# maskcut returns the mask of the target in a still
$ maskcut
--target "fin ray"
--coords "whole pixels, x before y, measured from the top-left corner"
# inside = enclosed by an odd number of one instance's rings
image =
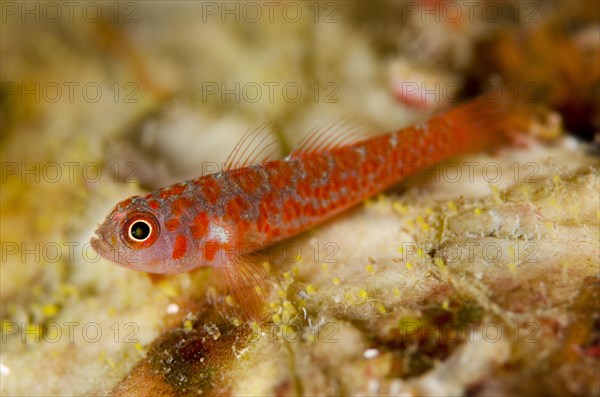
[[[354,116],[343,116],[341,118],[313,127],[300,141],[296,147],[291,152],[288,157],[293,158],[297,158],[309,153],[319,153],[354,144],[370,138],[381,133],[378,129]]]
[[[213,279],[216,289],[222,293],[229,294],[233,299],[232,306],[225,303],[225,311],[240,309],[240,314],[243,318],[256,320],[260,319],[263,306],[267,299],[266,292],[266,279],[265,270],[260,266],[249,262],[243,256],[238,260],[224,263],[223,266],[213,269]]]
[[[227,158],[224,164],[224,170],[232,170],[245,167],[255,162],[261,163],[275,158],[278,153],[278,145],[279,141],[277,136],[271,128],[271,123],[265,122],[253,129],[248,129],[235,146]],[[277,146],[271,150],[269,148],[274,145]],[[264,154],[267,149],[269,150]]]

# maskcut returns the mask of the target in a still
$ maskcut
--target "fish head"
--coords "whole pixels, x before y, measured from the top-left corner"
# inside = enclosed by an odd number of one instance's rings
[[[103,257],[121,266],[132,269],[151,273],[166,274],[175,274],[185,272],[197,267],[214,265],[211,263],[203,263],[197,247],[199,242],[191,238],[190,233],[183,228],[174,231],[167,228],[165,223],[169,218],[168,211],[156,205],[151,206],[148,197],[135,196],[123,201],[116,205],[103,222],[99,225],[91,242],[93,249]]]

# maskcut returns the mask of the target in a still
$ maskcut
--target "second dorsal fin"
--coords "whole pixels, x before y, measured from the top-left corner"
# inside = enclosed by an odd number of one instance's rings
[[[238,142],[226,160],[224,166],[224,170],[231,170],[248,166],[254,163],[261,163],[275,158],[279,153],[279,141],[276,135],[272,129],[270,123],[266,122],[261,124],[252,130],[248,129]]]
[[[291,158],[296,158],[308,153],[320,153],[359,142],[377,135],[381,132],[371,125],[353,116],[345,116],[333,121],[316,126],[308,132],[291,152],[288,157]]]

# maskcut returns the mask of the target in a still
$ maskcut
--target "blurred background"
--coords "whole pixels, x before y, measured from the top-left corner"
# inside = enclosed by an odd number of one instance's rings
[[[96,226],[119,200],[201,174],[206,164],[221,163],[245,131],[269,120],[278,132],[282,154],[289,150],[312,126],[345,115],[355,115],[386,131],[424,120],[430,115],[485,92],[537,105],[555,113],[555,128],[593,145],[600,127],[600,3],[593,1],[424,1],[264,2],[213,1],[197,2],[2,1],[1,5],[0,72],[1,241],[2,245],[0,312],[3,323],[1,390],[6,395],[101,393],[112,389],[145,354],[145,348],[165,330],[164,307],[180,291],[169,283],[158,288],[141,275],[101,261],[87,244]],[[138,324],[136,344],[94,344],[65,341],[65,321],[107,323],[101,340],[113,338],[112,321],[132,321]],[[63,324],[58,344],[46,343],[57,331],[47,324]],[[128,330],[119,322],[119,342]],[[342,389],[321,389],[326,395]]]

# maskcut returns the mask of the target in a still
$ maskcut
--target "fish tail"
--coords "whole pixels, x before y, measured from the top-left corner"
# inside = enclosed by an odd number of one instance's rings
[[[519,105],[496,100],[491,100],[485,96],[481,96],[447,111],[434,116],[425,123],[396,132],[398,141],[403,142],[415,147],[414,153],[419,155],[425,166],[433,164],[451,157],[467,154],[501,146],[515,141],[514,135],[527,129],[527,119],[524,112],[524,108]]]
[[[440,124],[440,130],[447,130],[453,136],[452,154],[461,154],[479,151],[502,145],[510,142],[510,107],[503,103],[490,101],[484,95],[435,117],[431,122]]]
[[[482,95],[460,106],[434,117],[431,123],[440,124],[440,131],[446,130],[453,137],[450,151],[455,155],[485,150],[507,144],[515,141],[515,136],[528,128],[528,110],[524,105],[507,101],[490,99],[487,95]]]

